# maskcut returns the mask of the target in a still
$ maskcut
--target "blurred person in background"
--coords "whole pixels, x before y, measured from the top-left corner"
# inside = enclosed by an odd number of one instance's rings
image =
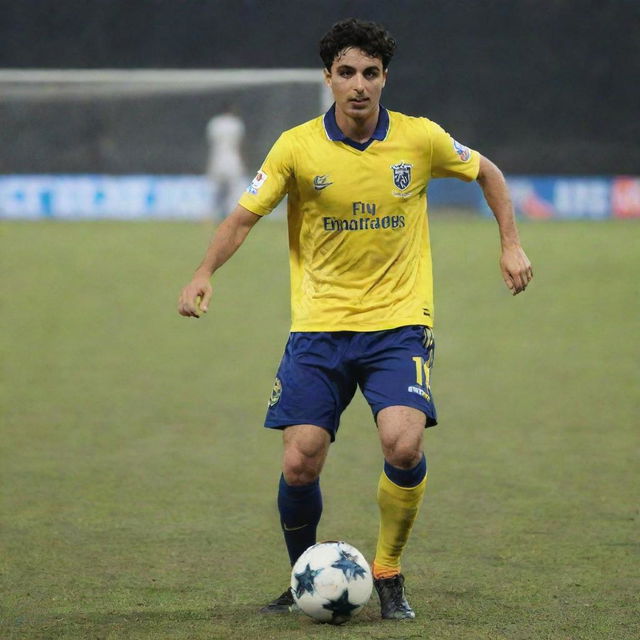
[[[379,530],[372,570],[383,619],[403,620],[416,617],[406,598],[400,561],[426,490],[427,464],[423,449],[424,428],[438,424],[430,382],[434,354],[432,274],[426,191],[431,178],[454,177],[466,181],[477,180],[497,221],[501,245],[500,268],[505,284],[513,295],[523,292],[533,276],[529,260],[521,246],[507,186],[501,171],[488,159],[459,142],[432,121],[388,110],[379,103],[396,43],[381,25],[350,19],[335,24],[319,43],[325,79],[336,101],[326,114],[282,133],[231,215],[220,225],[190,283],[181,292],[177,309],[182,316],[197,317],[208,308],[212,296],[211,275],[236,252],[258,220],[271,212],[284,196],[288,196],[292,323],[291,332],[270,398],[265,427],[283,430],[284,456],[278,490],[280,521],[291,565],[314,543],[323,507],[319,478],[331,443],[336,439],[341,415],[359,386],[371,408],[384,459],[378,483]],[[261,610],[266,613],[288,612],[296,608],[291,588]]]
[[[222,220],[228,212],[232,211],[246,183],[246,173],[242,157],[241,148],[245,132],[245,126],[233,105],[225,105],[223,112],[211,118],[206,127],[206,136],[209,149],[207,167],[207,173],[212,189],[212,212],[214,220]]]

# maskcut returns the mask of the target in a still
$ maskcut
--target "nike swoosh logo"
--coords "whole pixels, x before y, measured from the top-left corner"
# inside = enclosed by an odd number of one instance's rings
[[[300,530],[308,526],[308,523],[300,526],[294,527],[288,527],[286,524],[282,523],[283,529],[285,531],[290,532]]]
[[[322,190],[329,186],[333,184],[332,182],[327,182],[329,176],[323,175],[321,176],[316,176],[314,179],[314,188],[317,190]]]

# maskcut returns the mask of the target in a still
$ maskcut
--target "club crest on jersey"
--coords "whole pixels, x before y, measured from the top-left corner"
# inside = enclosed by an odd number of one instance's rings
[[[262,171],[258,171],[258,172],[253,180],[246,190],[249,194],[256,195],[258,191],[267,179],[267,174]]]
[[[327,175],[318,175],[314,177],[313,183],[315,190],[320,191],[333,184],[330,180],[330,177]]]
[[[401,190],[405,190],[409,185],[411,181],[411,170],[414,165],[404,162],[399,163],[391,166],[393,173],[393,180],[396,187]]]
[[[455,140],[453,140],[453,144],[455,152],[457,153],[460,158],[461,162],[468,162],[471,157],[471,151],[467,146],[463,145]]]

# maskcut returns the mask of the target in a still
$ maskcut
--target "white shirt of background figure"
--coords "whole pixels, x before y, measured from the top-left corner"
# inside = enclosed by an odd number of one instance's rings
[[[241,153],[241,147],[245,132],[245,126],[241,118],[230,109],[210,119],[206,129],[206,134],[209,147],[209,154],[207,170],[207,175],[212,184],[214,217],[221,219],[227,215],[234,207],[244,188],[246,180],[246,173]]]

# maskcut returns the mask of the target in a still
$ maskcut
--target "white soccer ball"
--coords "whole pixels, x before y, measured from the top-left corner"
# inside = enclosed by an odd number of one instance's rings
[[[316,544],[308,548],[299,558],[293,566],[291,577],[291,586],[295,602],[304,613],[319,621],[334,624],[342,624],[358,613],[369,600],[373,585],[371,570],[364,556],[353,546],[343,541],[329,541]]]

